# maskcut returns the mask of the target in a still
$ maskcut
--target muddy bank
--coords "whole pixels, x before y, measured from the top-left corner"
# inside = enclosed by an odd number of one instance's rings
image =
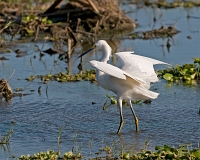
[[[77,1],[71,0],[65,4],[60,5],[64,0],[55,0],[55,2],[51,5],[46,4],[46,6],[51,6],[44,11],[42,7],[38,10],[37,6],[32,6],[33,10],[27,10],[29,9],[28,5],[13,4],[2,2],[0,4],[0,8],[2,8],[0,15],[1,15],[0,20],[0,33],[7,33],[13,37],[18,34],[22,37],[35,36],[35,41],[37,40],[40,33],[43,32],[48,32],[50,37],[57,38],[61,38],[65,40],[71,39],[75,42],[82,40],[86,36],[100,36],[103,32],[112,31],[132,31],[137,25],[121,11],[118,4],[115,0],[98,1],[88,0],[79,0]]]
[[[67,45],[68,49],[66,53],[70,56],[73,51],[76,44],[79,43],[83,44],[84,41],[94,41],[100,38],[106,39],[121,38],[141,39],[145,40],[157,38],[169,38],[180,32],[173,26],[160,26],[160,28],[141,32],[133,32],[137,25],[134,21],[129,18],[120,8],[117,0],[96,1],[92,0],[71,0],[66,3],[62,0],[50,0],[49,2],[41,1],[42,2],[32,3],[26,0],[22,5],[20,2],[16,3],[12,3],[0,2],[0,25],[0,34],[4,37],[9,37],[9,40],[14,40],[19,42],[36,41],[44,41],[45,44],[48,41],[52,41],[58,44],[58,46],[63,45]],[[9,45],[4,38],[0,42],[0,49],[4,52],[9,50]],[[135,4],[138,8],[141,4],[137,2]],[[2,60],[6,60],[6,57],[0,57]],[[147,1],[143,5],[147,5]],[[55,49],[60,49],[59,47]]]

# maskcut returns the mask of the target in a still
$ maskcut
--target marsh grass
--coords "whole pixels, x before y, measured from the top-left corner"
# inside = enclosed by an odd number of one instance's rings
[[[61,138],[61,134],[64,128],[65,127],[63,127],[59,129],[57,140],[58,140],[58,152],[60,156],[60,150]]]
[[[13,128],[14,124],[12,124],[10,128],[5,134],[6,135],[2,136],[0,134],[0,145],[9,144],[10,139],[13,132]]]

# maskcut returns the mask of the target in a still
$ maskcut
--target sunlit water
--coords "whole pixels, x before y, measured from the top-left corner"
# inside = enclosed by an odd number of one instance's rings
[[[139,119],[139,126],[140,132],[136,134],[133,116],[129,107],[125,106],[123,112],[125,122],[120,136],[116,135],[119,124],[119,111],[116,105],[109,106],[104,112],[102,108],[106,100],[106,94],[115,95],[110,92],[103,89],[95,83],[85,82],[68,83],[48,82],[48,84],[37,84],[41,80],[36,80],[31,83],[24,80],[31,75],[37,75],[51,73],[56,73],[63,70],[67,67],[74,73],[78,72],[77,66],[79,62],[77,55],[82,51],[80,46],[72,56],[70,63],[66,63],[58,60],[58,55],[50,56],[46,54],[40,61],[39,57],[39,53],[34,51],[34,45],[38,44],[41,49],[42,43],[30,43],[17,45],[11,49],[28,50],[28,56],[16,58],[14,52],[2,55],[10,59],[7,61],[0,61],[0,79],[4,78],[9,79],[14,70],[15,71],[9,83],[12,89],[25,87],[24,93],[31,94],[26,96],[13,98],[11,102],[0,102],[0,132],[2,136],[10,127],[12,122],[16,122],[9,146],[0,149],[0,159],[12,159],[11,156],[17,156],[31,154],[50,149],[57,151],[57,139],[59,130],[64,127],[61,136],[61,153],[72,150],[73,147],[80,150],[85,157],[89,157],[90,149],[93,157],[99,149],[106,146],[115,146],[117,151],[124,147],[127,150],[139,151],[144,148],[145,142],[150,141],[148,148],[153,150],[156,145],[168,144],[176,146],[189,143],[196,147],[200,140],[200,117],[198,113],[200,101],[200,86],[191,87],[179,85],[168,86],[164,79],[153,85],[151,89],[160,93],[159,99],[153,100],[150,105],[145,104],[133,106]],[[174,24],[176,29],[182,31],[170,40],[171,46],[168,52],[166,45],[167,39],[139,40],[132,40],[130,39],[111,41],[117,44],[118,51],[129,50],[134,50],[136,54],[150,57],[167,62],[173,65],[193,62],[192,58],[200,56],[200,46],[199,42],[200,32],[200,12],[199,8],[185,9],[152,10],[151,8],[142,8],[136,10],[134,6],[125,7],[125,11],[134,11],[127,15],[138,22],[139,26],[135,31],[148,30],[154,28],[158,28],[163,24],[167,26]],[[97,52],[84,57],[83,68],[88,70],[89,66],[87,63],[89,60],[100,57]],[[158,17],[162,13],[161,18],[157,20],[156,24],[153,23],[153,16]],[[50,48],[52,44],[47,42],[44,49]],[[41,86],[41,94],[37,91],[39,86]],[[194,17],[187,19],[187,14]],[[186,37],[191,35],[192,39]],[[72,70],[68,65],[72,65]],[[36,54],[36,58],[32,57]],[[157,68],[165,68],[161,66]]]

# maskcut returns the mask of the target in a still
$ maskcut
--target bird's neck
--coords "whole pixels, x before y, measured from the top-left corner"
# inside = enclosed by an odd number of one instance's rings
[[[107,63],[107,62],[110,58],[111,53],[111,49],[109,45],[108,47],[103,47],[102,49],[102,53],[103,53],[101,58],[100,61],[106,63]]]

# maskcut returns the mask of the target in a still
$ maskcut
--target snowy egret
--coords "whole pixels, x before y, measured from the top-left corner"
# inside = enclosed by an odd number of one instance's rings
[[[78,58],[88,53],[94,49],[102,49],[102,56],[100,61],[90,60],[90,65],[96,68],[96,78],[100,86],[107,90],[114,92],[117,96],[117,101],[119,106],[120,116],[120,124],[118,129],[117,134],[119,134],[124,122],[122,111],[122,101],[125,100],[130,107],[135,120],[136,131],[139,131],[138,124],[138,119],[132,106],[131,99],[139,99],[144,100],[157,98],[159,94],[149,90],[150,86],[150,82],[154,82],[159,81],[152,65],[159,64],[167,64],[167,63],[146,57],[133,54],[135,52],[119,52],[114,54],[120,61],[122,65],[121,69],[112,65],[107,63],[111,55],[111,48],[105,40],[99,40],[94,44],[92,48],[81,54]]]

